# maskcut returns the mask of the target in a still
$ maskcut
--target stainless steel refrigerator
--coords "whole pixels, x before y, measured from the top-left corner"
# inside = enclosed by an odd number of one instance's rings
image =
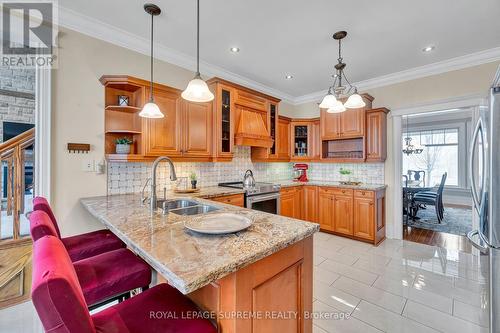
[[[489,324],[490,332],[500,332],[500,66],[490,91],[488,107],[481,108],[479,117],[472,138],[469,168],[472,196],[475,209],[479,217],[479,229],[469,232],[467,236],[474,246],[481,251],[482,255],[487,255],[489,264]]]

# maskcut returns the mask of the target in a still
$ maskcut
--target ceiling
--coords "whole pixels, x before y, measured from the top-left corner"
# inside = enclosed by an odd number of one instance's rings
[[[337,56],[337,43],[331,38],[333,31],[348,30],[348,35],[343,44],[343,57],[347,64],[346,73],[351,82],[358,82],[494,48],[500,47],[500,0],[428,0],[412,1],[390,0],[381,1],[365,0],[348,1],[328,0],[305,1],[301,0],[201,0],[201,59],[206,63],[216,66],[294,98],[325,90],[331,83],[331,76]],[[196,54],[196,0],[155,0],[164,12],[155,21],[155,38],[158,43],[192,59]],[[89,0],[83,1],[59,0],[60,6],[144,38],[149,38],[150,19],[142,8],[146,0]],[[423,47],[435,44],[435,50],[429,53],[422,52]],[[235,54],[228,51],[231,46],[237,46],[242,50]],[[285,79],[287,73],[295,77],[290,80]]]

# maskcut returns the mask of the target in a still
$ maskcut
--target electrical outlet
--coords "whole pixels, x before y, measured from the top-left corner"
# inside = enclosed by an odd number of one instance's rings
[[[94,172],[95,168],[95,161],[93,160],[84,160],[82,163],[82,171],[87,172]]]

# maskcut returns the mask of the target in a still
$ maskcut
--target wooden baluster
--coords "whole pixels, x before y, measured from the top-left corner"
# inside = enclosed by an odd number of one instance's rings
[[[13,195],[12,191],[13,183],[12,185],[13,176],[12,172],[13,162],[13,157],[9,157],[7,160],[7,216],[8,216],[12,215],[13,203]]]

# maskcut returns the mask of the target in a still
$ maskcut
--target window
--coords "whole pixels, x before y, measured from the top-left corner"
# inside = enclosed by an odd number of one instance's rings
[[[425,171],[425,186],[434,186],[440,183],[442,175],[446,172],[448,173],[446,184],[448,186],[462,186],[462,181],[460,178],[461,173],[459,169],[463,167],[460,162],[460,153],[459,146],[460,128],[446,128],[442,129],[422,130],[414,130],[407,133],[412,139],[412,144],[416,145],[420,144],[423,148],[423,152],[419,154],[403,155],[403,170],[421,170]],[[404,132],[403,137],[403,148],[405,144],[404,138],[408,135]]]

